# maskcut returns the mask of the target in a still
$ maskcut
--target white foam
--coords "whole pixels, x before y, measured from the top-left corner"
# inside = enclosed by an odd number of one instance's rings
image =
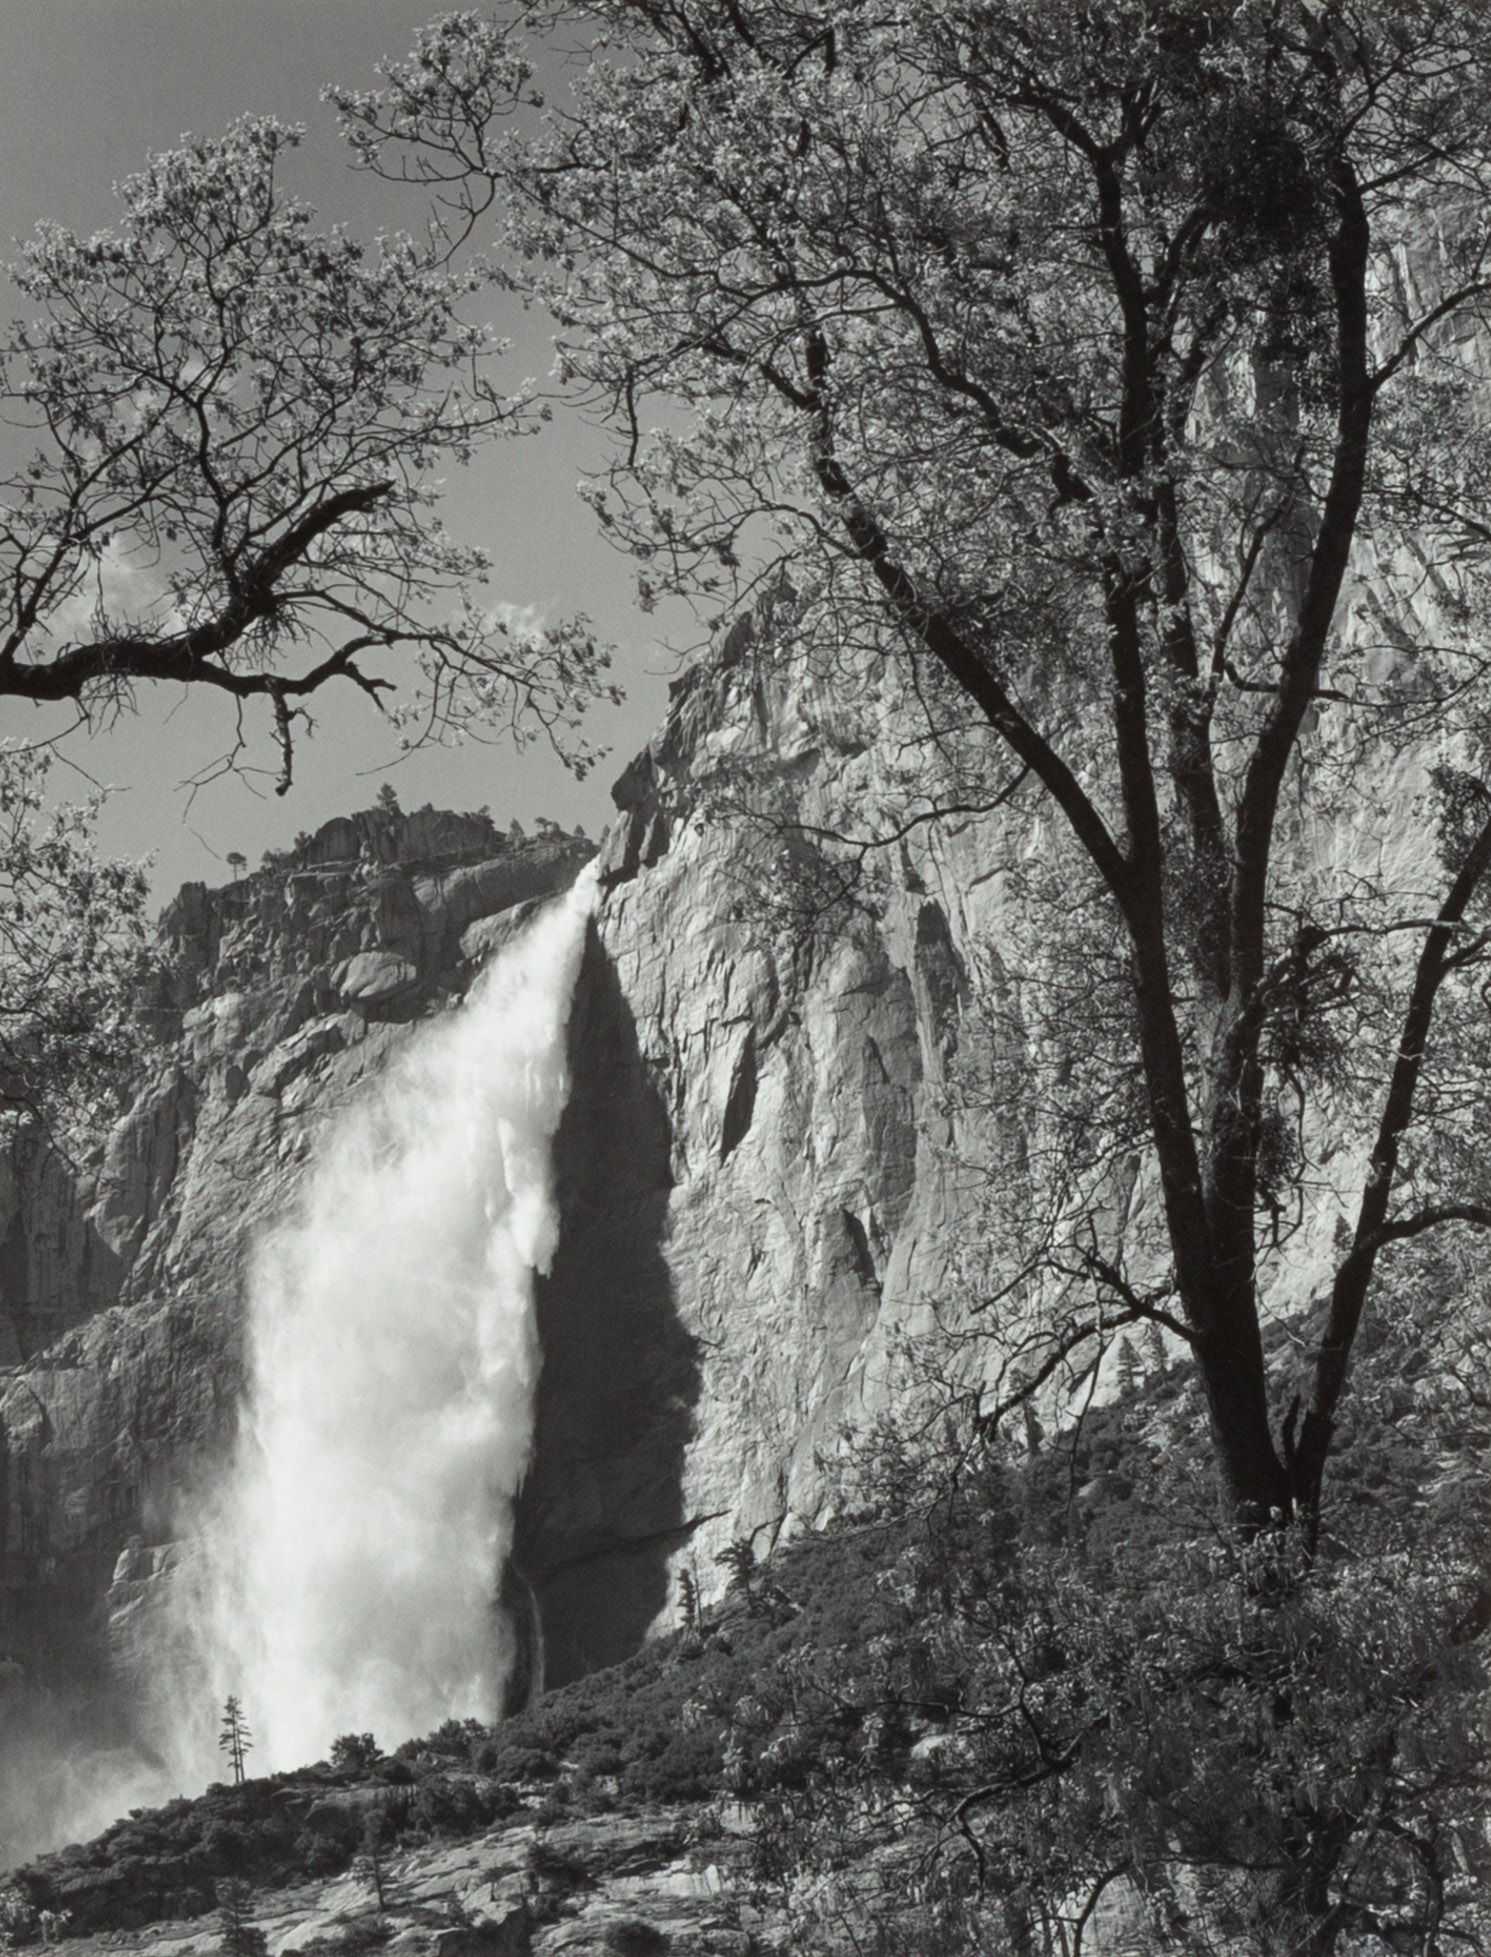
[[[255,1737],[251,1772],[290,1767],[323,1756],[335,1735],[372,1731],[385,1748],[453,1717],[496,1717],[510,1653],[496,1592],[511,1539],[513,1502],[529,1457],[539,1356],[534,1321],[534,1273],[548,1271],[559,1232],[550,1149],[567,1096],[566,1025],[595,886],[589,874],[498,953],[459,1012],[420,1033],[373,1089],[327,1130],[296,1215],[259,1246],[252,1271],[248,1333],[249,1388],[231,1477],[200,1522],[195,1578],[181,1585],[215,1704],[235,1692]]]

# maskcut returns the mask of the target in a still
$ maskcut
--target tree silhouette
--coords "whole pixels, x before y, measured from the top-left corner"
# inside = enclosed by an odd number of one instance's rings
[[[222,1723],[218,1743],[219,1749],[227,1755],[232,1771],[235,1784],[241,1784],[245,1778],[245,1756],[252,1748],[251,1733],[236,1695],[229,1695],[224,1704]]]
[[[357,688],[378,705],[401,699],[417,741],[477,721],[546,734],[583,766],[569,737],[607,659],[584,623],[516,632],[477,600],[486,554],[456,543],[431,516],[437,470],[529,425],[526,410],[496,393],[485,371],[491,336],[461,316],[476,280],[449,275],[409,238],[364,243],[341,230],[321,231],[280,180],[299,133],[268,119],[242,119],[224,137],[161,153],[117,186],[119,226],[89,239],[43,225],[15,271],[30,318],[4,331],[3,411],[17,435],[0,467],[0,697],[75,704],[86,719],[131,707],[140,686],[163,681],[216,690],[242,711],[262,702],[279,753],[278,792],[290,788],[294,738],[321,689]]]

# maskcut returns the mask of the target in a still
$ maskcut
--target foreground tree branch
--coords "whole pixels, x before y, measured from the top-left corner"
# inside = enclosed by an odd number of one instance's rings
[[[580,712],[603,685],[604,652],[574,625],[516,641],[480,611],[472,594],[485,577],[485,555],[449,540],[434,517],[433,472],[527,426],[523,405],[498,396],[486,375],[490,336],[461,317],[477,281],[445,272],[405,238],[365,245],[342,232],[322,233],[277,180],[296,134],[269,121],[243,121],[224,138],[163,155],[121,186],[121,228],[88,240],[44,226],[15,276],[37,316],[9,333],[2,393],[12,430],[0,476],[0,696],[112,712],[142,685],[180,682],[267,704],[283,792],[290,785],[297,707],[326,686],[350,681],[380,707],[403,702],[427,739],[484,716],[548,734],[572,761],[587,758],[575,735]]]

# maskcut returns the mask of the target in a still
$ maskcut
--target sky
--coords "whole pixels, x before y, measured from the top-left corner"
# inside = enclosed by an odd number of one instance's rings
[[[111,789],[100,832],[111,853],[156,859],[152,879],[159,900],[190,878],[225,881],[230,850],[253,862],[334,815],[367,805],[387,778],[405,806],[488,807],[501,825],[542,815],[597,835],[612,811],[608,786],[661,719],[668,683],[697,630],[690,618],[644,616],[634,607],[630,566],[601,540],[575,486],[603,454],[601,435],[572,416],[531,439],[502,443],[448,481],[443,520],[458,537],[487,547],[495,562],[489,596],[550,618],[585,611],[617,649],[615,675],[628,693],[624,706],[595,712],[587,737],[611,752],[579,783],[545,750],[474,744],[399,757],[398,738],[361,695],[318,696],[316,737],[298,753],[294,788],[278,799],[269,780],[227,776],[193,793],[185,784],[209,769],[231,739],[230,703],[179,687],[142,689],[138,712],[108,732],[70,737],[52,784],[64,798],[87,792],[90,779]],[[332,111],[318,99],[322,85],[374,86],[376,61],[405,54],[418,27],[442,9],[435,0],[0,0],[0,258],[44,219],[87,234],[114,221],[112,184],[187,132],[209,137],[246,112],[307,125],[290,184],[325,220],[367,233],[418,222],[418,207],[378,180],[350,170]],[[514,345],[498,378],[504,385],[547,372],[550,357],[543,319],[516,309],[493,320]],[[27,703],[0,699],[0,737],[34,739],[62,722]],[[271,770],[275,756],[266,740],[254,758]]]

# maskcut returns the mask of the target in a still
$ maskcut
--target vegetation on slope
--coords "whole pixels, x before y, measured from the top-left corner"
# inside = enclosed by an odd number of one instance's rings
[[[1352,1490],[1334,1534],[1312,1555],[1290,1534],[1246,1542],[1218,1525],[1198,1392],[1190,1368],[1125,1355],[1128,1390],[1062,1434],[992,1447],[951,1401],[918,1444],[888,1431],[858,1460],[856,1498],[836,1528],[791,1542],[761,1566],[737,1544],[728,1597],[627,1662],[551,1694],[496,1729],[456,1720],[385,1757],[367,1735],[339,1740],[330,1763],[221,1788],[118,1823],[95,1842],[42,1858],[14,1878],[28,1907],[70,1910],[75,1931],[133,1927],[163,1915],[204,1913],[225,1878],[271,1886],[339,1872],[376,1847],[665,1806],[691,1806],[695,1833],[717,1825],[721,1802],[749,1817],[756,1882],[803,1950],[834,1949],[848,1931],[909,1939],[908,1949],[1021,1949],[1081,1928],[1123,1896],[1156,1951],[1209,1936],[1251,1951],[1404,1948],[1483,1933],[1486,1838],[1484,1595],[1491,1419],[1454,1350],[1429,1353],[1410,1286],[1393,1330],[1364,1360],[1355,1430],[1342,1437]]]

